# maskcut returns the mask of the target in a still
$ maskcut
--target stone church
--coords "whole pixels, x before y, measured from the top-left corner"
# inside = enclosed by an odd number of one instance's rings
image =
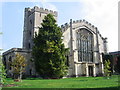
[[[102,54],[107,53],[107,38],[103,38],[96,27],[90,23],[86,22],[88,21],[82,20],[72,21],[72,19],[71,18],[70,23],[66,23],[65,25],[61,25],[61,30],[63,33],[63,42],[65,46],[65,47],[70,49],[70,51],[67,57],[67,63],[69,67],[67,76],[69,77],[74,76],[76,77],[81,76],[97,76],[104,73],[103,70],[104,67],[103,66]],[[58,13],[56,11],[52,11],[47,9],[40,8],[36,6],[33,8],[25,8],[24,15],[24,21],[23,40],[23,47],[21,48],[13,48],[3,53],[3,62],[7,71],[7,75],[8,77],[12,77],[12,68],[10,64],[15,57],[15,54],[18,53],[23,54],[21,55],[25,56],[27,64],[26,69],[24,74],[27,76],[30,76],[37,75],[37,74],[34,67],[34,62],[32,61],[32,57],[31,53],[33,44],[33,40],[35,32],[39,32],[38,31],[41,26],[42,21],[47,14],[51,13],[57,21],[57,17]]]

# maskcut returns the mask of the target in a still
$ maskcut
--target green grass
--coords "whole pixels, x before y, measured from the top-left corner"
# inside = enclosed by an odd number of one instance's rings
[[[27,79],[21,81],[23,82],[15,82],[11,79],[7,79],[7,83],[10,84],[16,84],[19,86],[15,86],[11,88],[102,88],[113,87],[118,87],[118,84],[119,80],[117,75],[114,75],[116,76],[113,76],[109,79],[104,78],[106,77],[83,77],[73,78],[57,79],[39,79],[37,78],[33,80]],[[10,88],[12,87],[8,87]]]

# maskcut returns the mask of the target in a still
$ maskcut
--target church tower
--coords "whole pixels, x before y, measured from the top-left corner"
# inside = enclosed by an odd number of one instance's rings
[[[53,15],[57,22],[57,13],[55,10],[54,12],[51,10],[40,8],[36,6],[35,7],[31,9],[32,8],[27,7],[29,8],[25,8],[24,15],[24,24],[23,39],[23,48],[29,50],[31,50],[33,45],[33,39],[35,32],[38,33],[39,27],[41,27],[42,20],[43,20],[46,15],[50,13],[51,14]]]

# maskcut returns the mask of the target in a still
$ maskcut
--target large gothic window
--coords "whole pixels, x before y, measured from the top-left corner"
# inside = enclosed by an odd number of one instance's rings
[[[92,33],[85,29],[80,29],[77,34],[77,40],[78,54],[78,61],[83,62],[93,62],[93,37]]]

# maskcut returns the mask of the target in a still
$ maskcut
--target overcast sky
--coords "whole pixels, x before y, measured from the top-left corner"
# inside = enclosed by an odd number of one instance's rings
[[[34,8],[32,7],[37,6],[49,9],[50,10],[58,11],[58,24],[59,26],[66,23],[67,21],[68,23],[70,19],[77,20],[84,19],[98,28],[99,32],[101,33],[103,37],[107,37],[108,39],[108,48],[110,52],[114,51],[118,51],[118,0],[65,0],[67,1],[63,0],[34,0],[34,2],[24,2],[25,0],[16,0],[18,2],[14,2],[15,0],[3,0],[5,1],[0,1],[0,33],[2,30],[3,34],[4,35],[0,36],[0,48],[3,48],[4,50],[5,51],[13,47],[20,48],[22,47],[23,35],[24,16],[24,9],[25,7],[29,7]],[[40,2],[35,2],[35,1],[39,1]],[[27,1],[31,1],[29,0],[27,0]]]

